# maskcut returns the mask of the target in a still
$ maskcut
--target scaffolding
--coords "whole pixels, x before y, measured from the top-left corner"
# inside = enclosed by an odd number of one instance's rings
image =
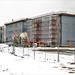
[[[58,20],[58,16],[56,15],[52,15],[51,25],[51,29],[49,29],[53,32],[51,33],[52,37],[51,36],[52,43],[51,41],[52,45],[53,46],[57,46],[59,42],[59,27]]]
[[[59,32],[58,19],[58,15],[56,15],[50,14],[52,15],[47,15],[40,17],[34,19],[33,22],[33,36],[34,42],[40,41],[42,43],[47,45],[48,44],[50,46],[57,46],[58,44],[59,36]]]
[[[33,25],[33,34],[34,38],[33,36],[34,42],[37,42],[41,40],[41,26],[42,22],[41,19],[35,19]]]

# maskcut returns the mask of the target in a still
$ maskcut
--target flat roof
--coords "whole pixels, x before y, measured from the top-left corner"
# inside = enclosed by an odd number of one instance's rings
[[[28,20],[32,20],[29,18],[24,18],[26,19],[21,19],[15,20],[11,19],[13,20],[10,22],[5,23],[5,25],[9,25],[12,24],[19,22],[23,22]]]
[[[15,20],[12,19],[12,21],[4,24],[7,25],[13,24],[19,22],[24,22],[25,21],[34,19],[39,18],[45,16],[55,15],[59,15],[70,16],[75,16],[75,13],[71,13],[64,11],[58,11],[56,12],[52,12],[40,15],[32,17],[33,18],[28,18]]]
[[[57,15],[61,15],[70,16],[75,16],[75,14],[69,13],[60,13]]]
[[[54,15],[58,15],[71,16],[75,16],[75,13],[71,13],[64,11],[66,12],[62,11],[57,11],[59,12],[52,12],[40,15],[33,17],[32,18],[32,19],[39,18],[45,16]]]

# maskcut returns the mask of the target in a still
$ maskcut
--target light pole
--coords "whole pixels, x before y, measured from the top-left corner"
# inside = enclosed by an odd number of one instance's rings
[[[35,59],[35,49],[36,45],[33,41],[34,53],[34,61]],[[35,38],[34,36],[34,40],[35,42]]]
[[[35,59],[35,45],[34,47],[34,61]]]
[[[59,46],[59,42],[60,42],[59,40],[60,36],[59,31],[59,27],[58,29],[58,45],[57,43],[58,47],[58,58],[57,62],[59,63],[59,51],[60,53],[59,49],[60,51]]]
[[[58,55],[57,62],[59,62],[59,44],[58,47]]]
[[[14,36],[12,37],[13,41],[13,53],[15,56],[15,37]]]
[[[75,48],[74,50],[74,64],[75,62]]]

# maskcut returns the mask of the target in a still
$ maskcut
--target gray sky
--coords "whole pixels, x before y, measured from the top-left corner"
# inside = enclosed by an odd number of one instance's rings
[[[12,21],[10,20],[15,19],[13,20],[21,18],[33,17],[43,14],[48,13],[54,11],[62,11],[75,12],[75,0],[0,0],[0,26],[7,22]]]

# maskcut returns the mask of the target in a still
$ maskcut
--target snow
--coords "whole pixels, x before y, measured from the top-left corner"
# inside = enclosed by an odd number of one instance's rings
[[[34,51],[31,50],[34,48],[25,48],[23,49],[22,47],[16,47],[15,50],[15,55],[11,54],[11,53],[13,49],[13,47],[9,47],[6,45],[1,44],[0,47],[0,52],[1,50],[0,55],[0,75],[75,75],[75,64],[70,64],[74,62],[74,54],[68,55],[60,54],[59,57],[60,55],[59,60],[60,60],[58,64],[57,59],[58,54],[57,53],[47,52],[39,51],[35,51],[35,61],[34,58]],[[25,57],[23,58],[20,57]],[[24,53],[23,52],[24,49]],[[15,56],[16,55],[18,56]]]

